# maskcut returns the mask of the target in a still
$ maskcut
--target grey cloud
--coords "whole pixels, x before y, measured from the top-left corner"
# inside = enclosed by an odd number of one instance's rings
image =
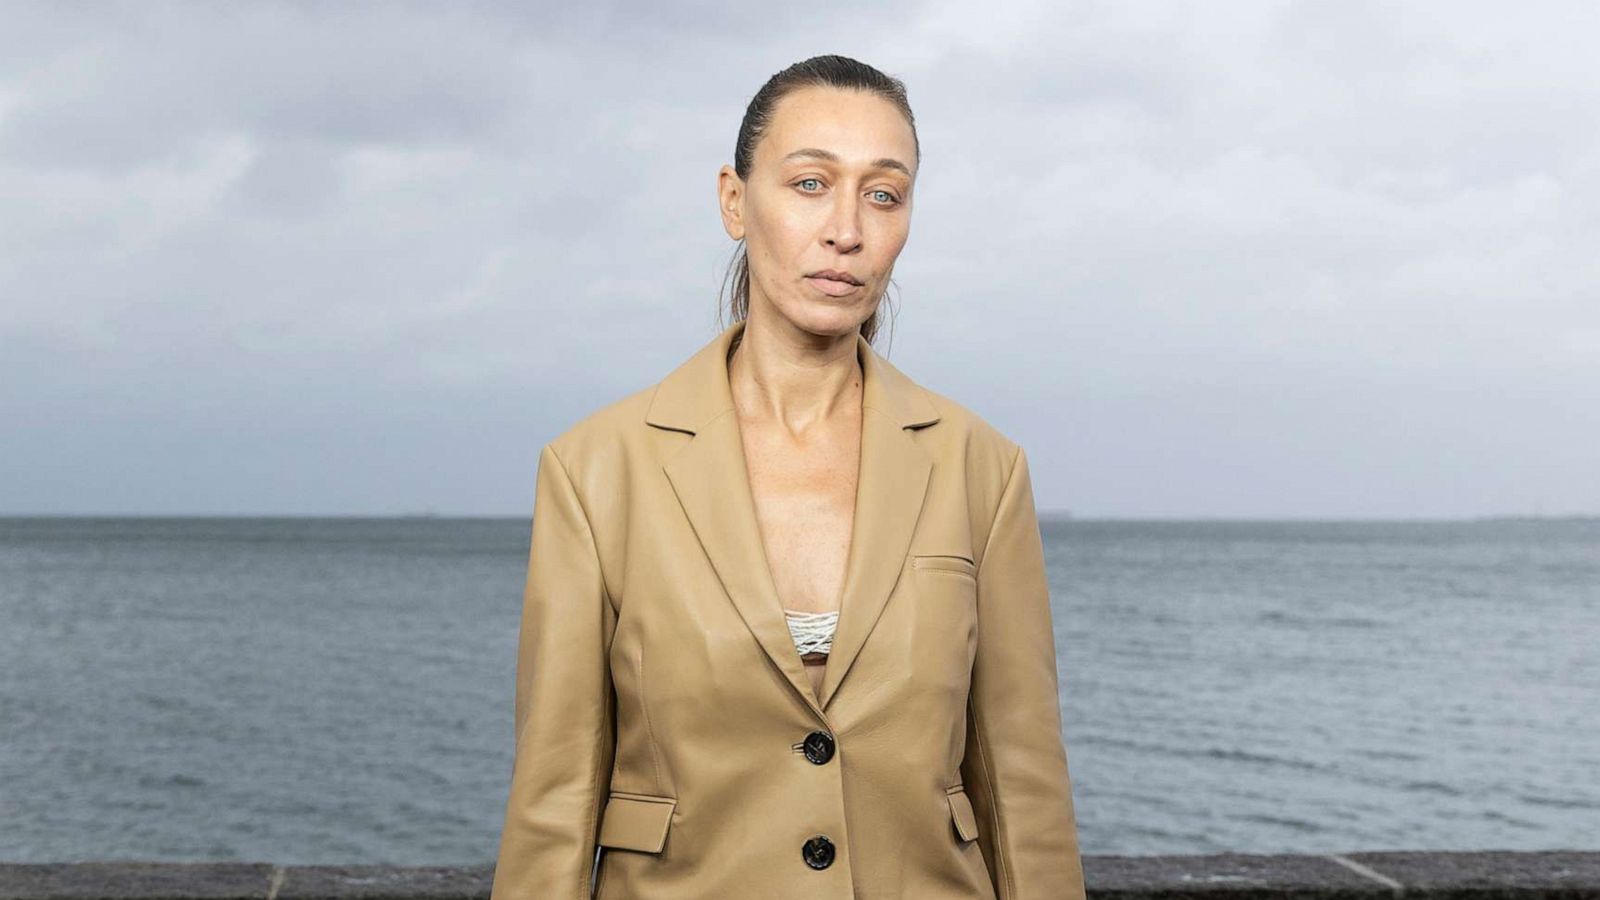
[[[48,39],[62,42],[57,52],[14,74],[22,99],[0,126],[0,156],[28,166],[123,169],[152,163],[180,151],[190,139],[240,133],[264,139],[313,140],[342,143],[431,143],[468,141],[490,131],[523,89],[511,44],[474,22],[440,13],[422,23],[380,6],[352,16],[360,8],[322,7],[321,15],[289,14],[277,7],[198,5],[178,7],[155,5],[134,16],[127,7],[114,7],[98,31],[88,22],[82,31],[51,31]]]
[[[0,346],[0,417],[15,435],[0,473],[0,511],[453,511],[525,514],[537,444],[593,407],[650,383],[710,336],[729,250],[711,201],[748,97],[781,66],[821,51],[853,54],[907,79],[925,150],[912,237],[895,271],[900,303],[891,358],[925,383],[972,406],[1031,448],[1040,506],[1096,515],[1422,515],[1600,508],[1600,488],[1571,448],[1600,443],[1600,273],[1589,260],[1600,232],[1594,60],[1575,40],[1582,4],[1456,5],[1447,18],[1416,7],[1245,3],[1191,10],[1139,3],[997,4],[977,15],[959,6],[903,4],[837,14],[725,4],[489,4],[17,5],[0,37]]]

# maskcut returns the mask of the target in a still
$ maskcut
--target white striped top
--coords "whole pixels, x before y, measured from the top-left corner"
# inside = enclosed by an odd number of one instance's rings
[[[785,615],[790,632],[798,651],[802,655],[812,652],[829,653],[837,622],[838,612],[811,613],[785,609]]]

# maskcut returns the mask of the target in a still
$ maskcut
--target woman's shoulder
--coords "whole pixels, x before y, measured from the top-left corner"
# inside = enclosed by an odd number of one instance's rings
[[[946,426],[942,430],[948,435],[960,438],[965,444],[1000,450],[1014,449],[1017,445],[1009,436],[973,407],[948,395],[919,384],[918,388],[937,412],[940,424]]]
[[[932,456],[943,459],[960,458],[964,463],[969,479],[988,480],[1008,474],[1021,448],[1020,444],[972,407],[948,395],[918,384],[919,388],[940,418],[934,425],[917,430],[917,440]]]
[[[652,384],[603,405],[586,414],[550,441],[550,448],[567,468],[576,465],[592,466],[611,458],[617,458],[631,440],[638,440],[653,396],[659,384]]]
[[[883,395],[892,399],[890,406],[903,413],[902,419],[913,427],[915,440],[926,450],[937,457],[947,459],[953,454],[972,460],[1003,460],[1008,464],[1017,452],[1018,444],[971,406],[925,384],[918,378],[874,351],[874,356],[884,384]]]

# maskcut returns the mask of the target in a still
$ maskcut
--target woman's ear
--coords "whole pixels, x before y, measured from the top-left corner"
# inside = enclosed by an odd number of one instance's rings
[[[718,193],[719,211],[726,231],[733,240],[743,240],[745,230],[742,214],[742,208],[744,193],[744,182],[730,165],[723,165],[718,174]]]

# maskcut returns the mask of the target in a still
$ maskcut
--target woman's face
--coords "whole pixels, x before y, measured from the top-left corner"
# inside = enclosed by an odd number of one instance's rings
[[[756,145],[749,180],[742,183],[729,165],[718,175],[723,220],[730,237],[745,240],[749,266],[751,315],[758,305],[768,305],[799,328],[817,334],[843,335],[854,332],[876,309],[909,232],[917,149],[911,126],[892,103],[868,92],[822,87],[796,90],[778,102],[766,133]],[[830,270],[854,281],[854,285],[816,274]]]

